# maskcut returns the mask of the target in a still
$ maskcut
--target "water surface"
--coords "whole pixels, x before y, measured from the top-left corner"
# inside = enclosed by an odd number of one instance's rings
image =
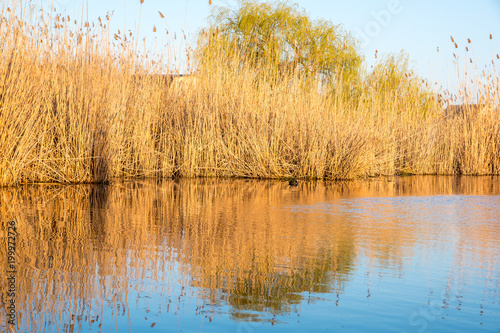
[[[22,332],[256,332],[269,331],[424,332],[500,332],[500,177],[441,177],[425,176],[339,183],[329,182],[301,182],[298,187],[290,187],[287,182],[238,180],[166,180],[120,181],[107,186],[33,186],[0,190],[1,285],[0,329]],[[9,287],[8,224],[15,220],[17,231],[15,258],[15,326],[8,324]]]

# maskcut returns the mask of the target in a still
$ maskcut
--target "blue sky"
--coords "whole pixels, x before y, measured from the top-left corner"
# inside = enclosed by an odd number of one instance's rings
[[[353,0],[349,1],[325,0],[294,0],[302,8],[314,19],[325,19],[342,25],[362,41],[362,51],[368,67],[374,63],[375,49],[379,54],[397,53],[404,49],[410,56],[411,64],[418,74],[446,88],[452,88],[455,77],[454,52],[460,57],[460,67],[469,66],[469,71],[475,68],[481,71],[486,65],[491,67],[491,60],[500,54],[500,0],[381,0]],[[128,29],[135,31],[140,18],[140,35],[152,43],[156,37],[159,41],[165,36],[165,29],[182,37],[182,30],[194,40],[196,33],[208,23],[208,17],[213,6],[237,6],[236,0],[212,0],[212,5],[206,0],[147,0],[141,5],[139,0],[53,0],[58,11],[66,11],[69,15],[81,17],[82,8],[88,8],[89,21],[96,20],[98,16],[103,17],[107,11],[114,11],[112,22],[112,30],[122,29],[126,25]],[[184,53],[180,50],[186,45],[175,42],[176,53],[182,58]],[[453,36],[459,47],[456,50],[449,36]],[[500,61],[496,60],[497,76],[500,69]],[[159,17],[158,10],[164,14],[164,20]],[[470,45],[466,42],[469,37],[473,41]],[[52,0],[43,0],[49,6]],[[469,46],[470,52],[465,52],[465,46]],[[158,28],[156,34],[152,31],[154,27]],[[493,40],[489,39],[489,34],[493,34]],[[472,65],[469,58],[474,60]]]

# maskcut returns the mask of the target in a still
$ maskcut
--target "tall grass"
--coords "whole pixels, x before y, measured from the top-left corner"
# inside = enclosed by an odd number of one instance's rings
[[[198,64],[195,83],[190,86],[169,85],[164,76],[172,66],[168,57],[156,63],[139,50],[133,36],[110,33],[102,20],[96,24],[76,22],[71,18],[58,15],[38,17],[3,4],[1,9],[0,46],[0,186],[39,182],[86,183],[108,181],[116,177],[223,177],[339,179],[408,173],[421,174],[500,174],[499,74],[484,78],[479,72],[474,80],[482,82],[471,86],[465,77],[460,93],[483,104],[479,110],[448,118],[431,89],[407,68],[405,57],[394,56],[383,60],[359,82],[354,96],[344,86],[323,84],[320,79],[311,78],[293,70],[283,71],[277,81],[275,73],[260,72],[239,65],[237,52],[231,57],[224,57],[217,45],[212,48],[213,53]],[[448,95],[450,104],[455,96]]]

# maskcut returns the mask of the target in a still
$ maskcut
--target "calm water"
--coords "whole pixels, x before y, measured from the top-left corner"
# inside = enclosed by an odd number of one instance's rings
[[[231,180],[183,180],[118,182],[108,186],[36,186],[0,190],[0,294],[0,331],[37,332],[253,332],[271,331],[414,332],[500,332],[500,177],[436,177],[428,176],[342,183],[320,182],[300,183],[298,187],[289,187],[287,182]],[[12,259],[8,255],[8,225],[14,220],[17,231]],[[15,327],[8,323],[11,304],[15,306]],[[9,273],[9,261],[14,262],[15,274]],[[15,286],[15,297],[10,297],[9,288]]]

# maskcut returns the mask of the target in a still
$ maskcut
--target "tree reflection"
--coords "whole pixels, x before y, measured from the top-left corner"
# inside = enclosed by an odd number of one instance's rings
[[[488,178],[474,179],[447,177],[414,177],[391,182],[374,181],[343,183],[302,183],[291,189],[286,182],[231,180],[122,181],[109,186],[36,186],[0,190],[0,216],[3,221],[13,219],[17,220],[19,235],[17,284],[20,292],[17,298],[20,327],[28,332],[37,327],[59,331],[77,331],[88,325],[111,325],[105,321],[114,316],[127,316],[131,308],[141,303],[143,294],[157,298],[158,307],[176,313],[187,296],[197,298],[200,310],[209,304],[218,305],[227,304],[231,317],[236,320],[262,320],[261,313],[281,315],[300,311],[301,304],[311,300],[311,294],[336,294],[340,297],[361,259],[369,261],[367,270],[376,265],[404,269],[403,259],[411,253],[420,233],[433,233],[434,224],[423,221],[419,224],[405,222],[413,211],[405,211],[393,200],[349,200],[345,199],[403,195],[452,194],[459,192],[467,194],[500,193],[499,181]],[[498,229],[488,224],[473,226],[474,218],[454,229],[461,246],[473,249],[467,255],[456,251],[454,270],[460,270],[472,262],[482,269],[495,270],[495,255],[476,244],[485,244],[492,249],[499,238]],[[5,310],[6,281],[0,278],[1,311]],[[497,218],[494,211],[483,210],[481,219],[486,221]],[[6,236],[5,223],[0,226],[0,237],[3,242]],[[0,250],[0,261],[7,262],[6,253]],[[136,304],[129,304],[133,293],[137,293]]]

